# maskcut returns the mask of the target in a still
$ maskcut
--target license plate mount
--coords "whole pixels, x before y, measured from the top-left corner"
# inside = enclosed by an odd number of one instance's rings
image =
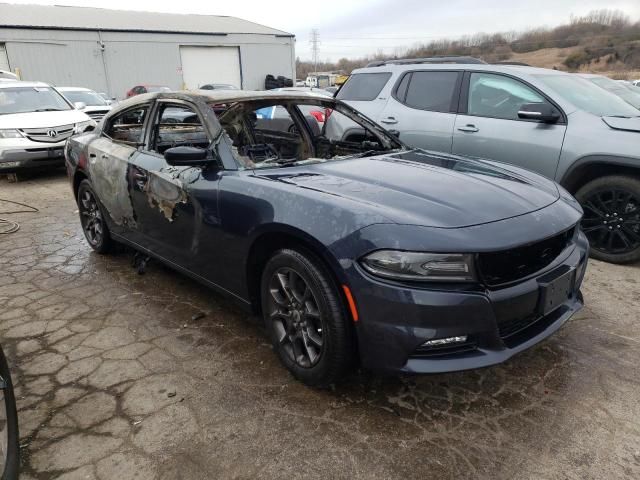
[[[575,273],[575,269],[571,269],[560,276],[548,281],[540,281],[540,311],[544,316],[555,310],[570,298],[573,289]]]

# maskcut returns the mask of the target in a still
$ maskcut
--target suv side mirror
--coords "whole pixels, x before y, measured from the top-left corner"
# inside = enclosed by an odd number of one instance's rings
[[[74,107],[78,110],[82,110],[86,108],[87,106],[88,105],[84,102],[74,102]]]
[[[520,119],[531,120],[536,120],[545,123],[555,123],[559,121],[561,117],[560,113],[551,105],[547,103],[531,103],[527,104],[523,104],[518,112],[518,116]]]
[[[203,165],[211,162],[207,159],[208,153],[206,149],[189,146],[179,146],[167,149],[164,153],[164,157],[168,164],[174,166],[188,166]]]

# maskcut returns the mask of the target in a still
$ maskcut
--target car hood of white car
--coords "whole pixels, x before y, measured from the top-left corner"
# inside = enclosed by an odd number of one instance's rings
[[[78,110],[66,110],[64,111],[36,112],[9,114],[4,114],[0,115],[0,129],[46,128],[82,122],[91,120],[86,114]]]

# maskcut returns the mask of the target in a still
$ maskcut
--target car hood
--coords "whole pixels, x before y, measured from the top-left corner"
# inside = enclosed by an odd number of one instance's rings
[[[294,185],[299,188],[309,189],[363,204],[393,222],[443,228],[456,228],[487,223],[523,215],[550,205],[560,197],[555,183],[535,174],[478,160],[417,150],[382,156],[341,160],[264,172],[256,171],[260,176]]]
[[[113,107],[109,105],[87,105],[82,111],[86,113],[96,112],[96,111],[100,112],[105,111],[110,111]]]
[[[617,130],[631,131],[636,132],[640,132],[640,117],[616,117],[606,116],[601,119],[611,128]]]
[[[39,112],[34,112],[11,114],[6,114],[0,115],[0,129],[44,128],[70,124],[91,120],[86,114],[78,110],[67,110],[65,111]]]

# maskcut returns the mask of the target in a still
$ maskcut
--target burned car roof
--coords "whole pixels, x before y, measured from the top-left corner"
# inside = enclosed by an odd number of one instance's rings
[[[157,99],[176,99],[191,100],[199,98],[207,101],[211,101],[223,103],[241,101],[264,100],[294,100],[307,101],[311,99],[316,100],[321,100],[331,103],[336,103],[336,100],[328,96],[311,92],[283,91],[257,91],[235,90],[200,90],[196,91],[180,91],[148,93],[137,95],[120,103],[115,111],[120,111],[127,108],[141,103],[145,103]]]

